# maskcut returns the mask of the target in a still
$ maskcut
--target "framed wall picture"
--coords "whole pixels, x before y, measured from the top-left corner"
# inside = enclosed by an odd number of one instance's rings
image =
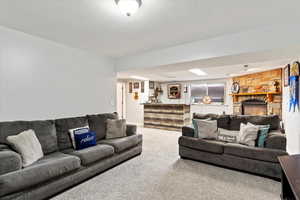
[[[283,75],[283,77],[284,81],[283,79],[284,85],[285,87],[289,86],[289,82],[290,72],[290,66],[288,63],[288,66],[287,64],[285,68],[284,66]]]
[[[139,89],[139,82],[134,82],[134,87],[133,85],[134,89]]]
[[[132,82],[129,82],[129,93],[132,93],[133,87]]]
[[[181,97],[181,85],[179,84],[170,84],[166,87],[168,87],[168,98],[171,99],[180,99]]]
[[[155,86],[154,81],[149,81],[149,89],[154,89]]]
[[[299,76],[300,74],[299,69],[300,71],[299,63],[300,62],[296,61],[294,62],[293,62],[292,66],[290,68],[290,76]]]
[[[144,93],[145,87],[145,82],[143,80],[141,83],[141,93]]]

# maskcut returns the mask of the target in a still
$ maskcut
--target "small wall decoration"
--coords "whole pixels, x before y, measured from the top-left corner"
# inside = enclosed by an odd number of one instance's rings
[[[134,95],[133,96],[134,100],[138,100],[139,99],[139,95],[138,92],[134,92]]]
[[[238,82],[233,82],[231,89],[231,92],[234,94],[238,94],[240,89],[240,86]]]
[[[300,76],[299,70],[300,72],[299,62],[295,61],[290,68],[290,74],[289,81],[290,89],[289,87],[290,92],[290,96],[289,109],[290,113],[291,111],[295,112],[297,107],[298,112],[299,110],[299,74]]]
[[[141,93],[144,93],[145,86],[145,82],[143,80],[141,83]]]
[[[132,83],[132,82],[129,82],[129,93],[132,93],[132,88],[133,90]]]
[[[149,81],[149,89],[154,89],[155,86],[154,81]]]
[[[180,99],[181,97],[181,85],[179,84],[169,84],[168,87],[168,98],[171,99]]]
[[[300,64],[299,66],[300,63],[297,61],[295,61],[292,65],[290,71],[290,76],[299,76],[300,75],[299,70],[300,66],[299,68]]]
[[[135,82],[133,88],[135,89],[139,89],[139,82]]]
[[[188,86],[186,84],[184,87],[184,93],[188,93]]]
[[[204,96],[202,101],[203,101],[204,104],[209,104],[213,101],[212,100],[210,96]]]
[[[290,64],[289,64],[285,66],[283,72],[284,85],[286,88],[289,84],[290,69]]]

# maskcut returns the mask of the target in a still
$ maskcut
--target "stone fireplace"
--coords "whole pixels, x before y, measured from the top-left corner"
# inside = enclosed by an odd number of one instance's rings
[[[241,103],[242,115],[266,115],[268,114],[268,110],[267,103],[265,101],[258,99],[250,99],[246,100]]]
[[[240,115],[279,115],[280,118],[282,114],[282,72],[280,68],[273,70],[251,74],[235,77],[231,78],[233,82],[239,82],[240,90],[238,94],[232,94],[233,104],[233,113]],[[279,88],[274,88],[274,80],[279,84]]]

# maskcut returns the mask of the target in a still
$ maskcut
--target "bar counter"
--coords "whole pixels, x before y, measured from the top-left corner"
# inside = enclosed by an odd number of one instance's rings
[[[144,104],[144,127],[149,128],[155,128],[167,130],[181,131],[181,128],[186,125],[190,124],[190,105],[182,104]]]

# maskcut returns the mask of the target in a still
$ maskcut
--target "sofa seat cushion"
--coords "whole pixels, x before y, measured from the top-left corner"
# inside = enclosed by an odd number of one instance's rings
[[[101,140],[97,143],[102,144],[106,144],[110,145],[114,147],[116,153],[119,153],[136,146],[141,143],[142,143],[142,135],[131,135],[133,136],[129,136],[120,138],[110,139]]]
[[[224,145],[224,153],[230,155],[257,160],[265,161],[270,162],[278,163],[278,158],[276,157],[280,156],[287,155],[287,152],[280,150],[271,149],[265,148],[251,147],[239,144],[229,143],[228,143]]]
[[[85,166],[91,164],[95,162],[111,156],[114,154],[114,149],[112,146],[104,144],[98,144],[98,145],[77,151],[73,149],[70,149],[63,151],[64,153],[76,156],[80,158],[81,162],[81,164]]]
[[[45,182],[54,178],[64,175],[73,171],[80,168],[80,160],[78,157],[61,153],[56,151],[56,153],[50,154],[33,164],[28,167],[24,168],[20,170],[5,174],[0,177],[0,197],[11,193],[18,192],[31,187]]]
[[[182,136],[179,139],[179,145],[203,151],[214,153],[222,154],[224,151],[224,145],[225,143],[221,141],[211,140],[201,139],[192,137]]]

